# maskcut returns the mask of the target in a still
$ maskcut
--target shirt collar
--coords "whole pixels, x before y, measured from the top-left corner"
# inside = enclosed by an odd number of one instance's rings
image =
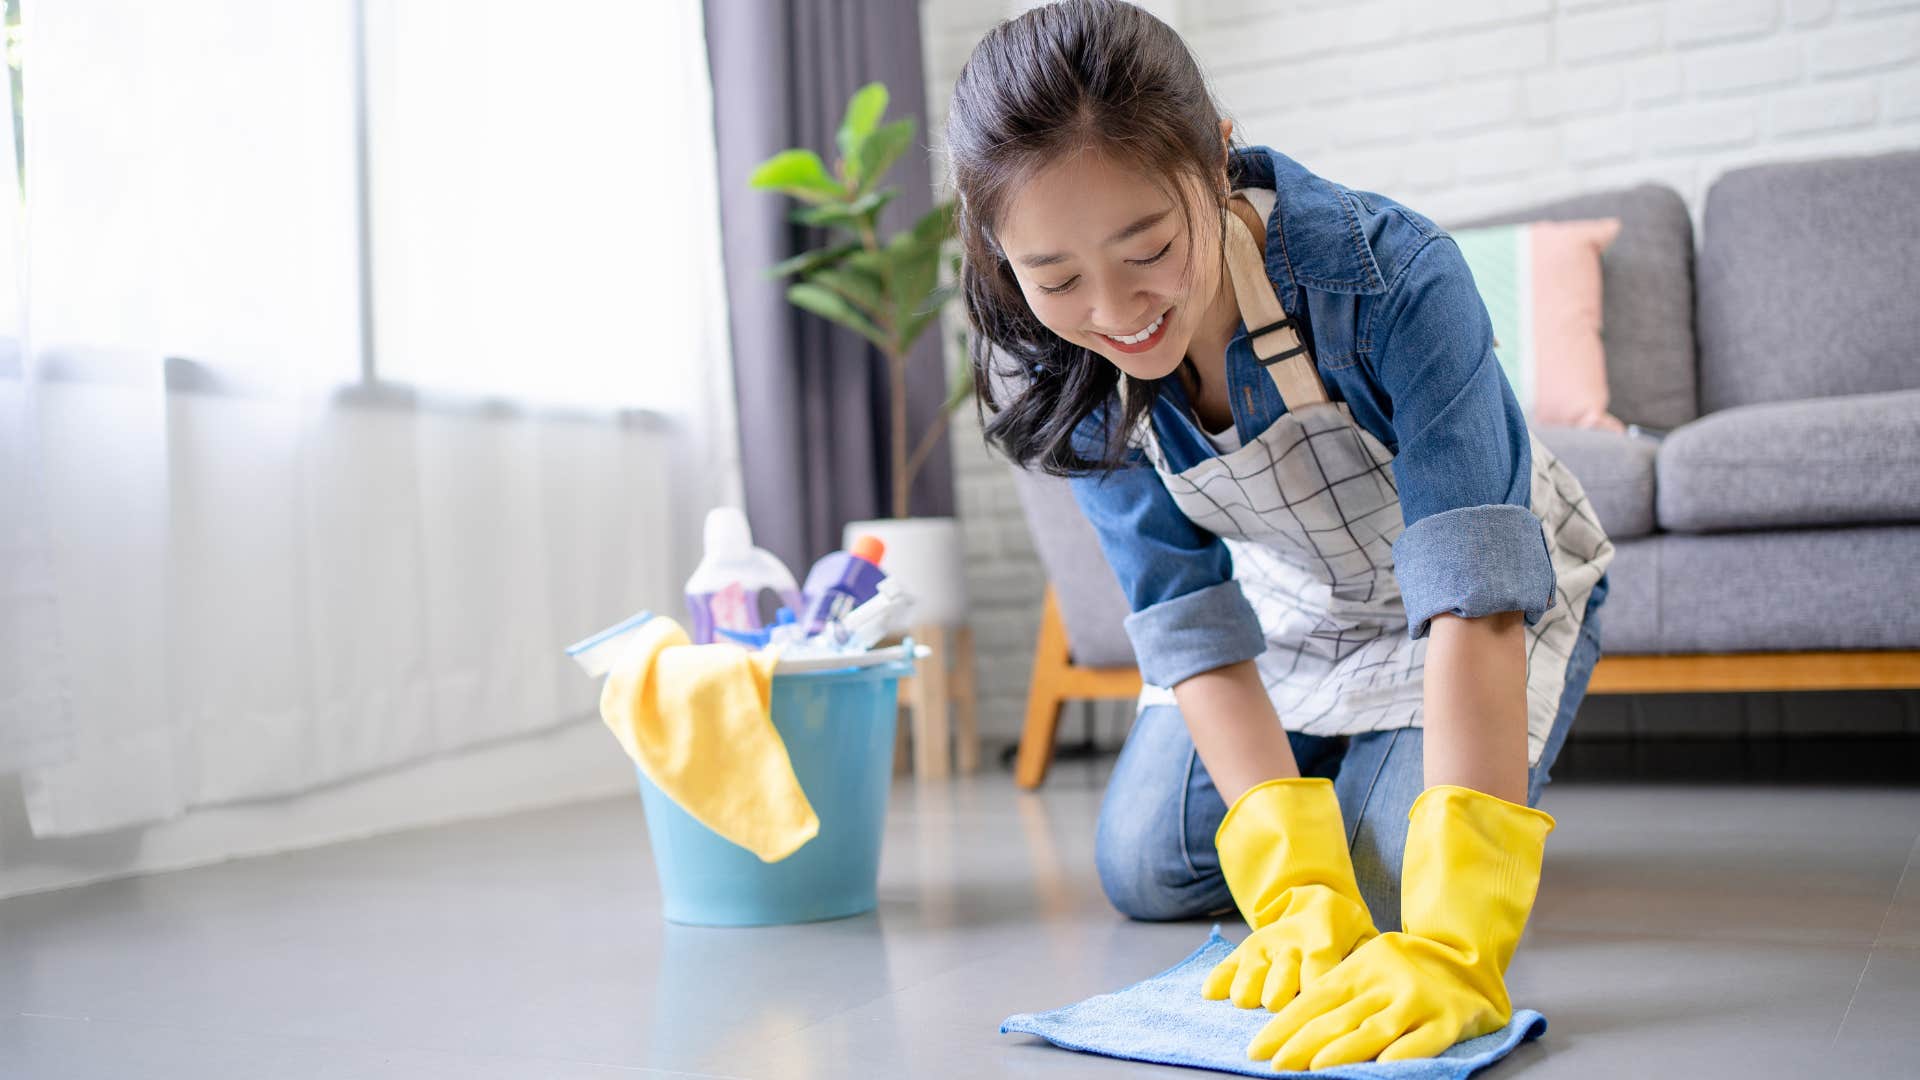
[[[1233,153],[1229,173],[1234,186],[1262,186],[1276,191],[1275,207],[1267,223],[1266,270],[1270,279],[1287,291],[1296,285],[1327,292],[1367,295],[1385,293],[1386,287],[1352,202],[1342,188],[1308,171],[1296,161],[1265,146],[1255,146]]]

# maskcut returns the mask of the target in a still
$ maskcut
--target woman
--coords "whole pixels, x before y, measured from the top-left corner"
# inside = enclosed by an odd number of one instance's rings
[[[1344,189],[1269,148],[1237,146],[1186,45],[1165,25],[1129,3],[1076,0],[1036,9],[991,31],[975,49],[953,92],[946,138],[965,254],[962,281],[990,441],[1021,465],[1066,475],[1132,605],[1127,624],[1147,688],[1104,799],[1096,844],[1102,883],[1117,909],[1139,919],[1175,919],[1240,910],[1253,932],[1207,979],[1206,995],[1276,1013],[1248,1050],[1284,1069],[1431,1055],[1510,1020],[1503,974],[1533,901],[1550,816],[1534,808],[1599,653],[1598,621],[1612,549],[1574,478],[1530,433],[1494,355],[1490,321],[1457,246],[1426,218],[1382,196]]]

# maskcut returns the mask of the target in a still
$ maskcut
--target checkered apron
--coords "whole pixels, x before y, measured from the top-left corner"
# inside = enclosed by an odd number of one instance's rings
[[[1422,672],[1428,639],[1412,640],[1393,565],[1392,544],[1405,528],[1389,451],[1353,419],[1347,403],[1329,400],[1309,354],[1276,296],[1249,228],[1233,214],[1226,229],[1228,262],[1253,349],[1275,382],[1287,409],[1267,430],[1235,451],[1171,472],[1146,416],[1128,439],[1144,451],[1180,508],[1197,525],[1221,537],[1231,553],[1234,576],[1257,614],[1268,644],[1256,665],[1285,729],[1318,735],[1338,735],[1422,725]],[[1598,523],[1578,480],[1532,435],[1531,511],[1541,520],[1557,583],[1548,612],[1526,630],[1529,764],[1536,764],[1557,713],[1588,596],[1613,557],[1613,547]],[[1147,685],[1139,706],[1175,703],[1171,689]],[[1245,194],[1270,204],[1272,193],[1250,188]]]

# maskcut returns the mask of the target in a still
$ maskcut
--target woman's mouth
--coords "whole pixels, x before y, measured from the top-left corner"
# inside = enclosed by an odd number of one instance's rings
[[[1146,327],[1136,333],[1120,337],[1104,334],[1100,335],[1115,348],[1125,353],[1140,353],[1148,351],[1156,347],[1164,336],[1173,308],[1169,308]]]

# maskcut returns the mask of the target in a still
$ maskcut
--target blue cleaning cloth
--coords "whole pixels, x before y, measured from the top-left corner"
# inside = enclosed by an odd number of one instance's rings
[[[1505,1056],[1521,1042],[1539,1037],[1547,1028],[1545,1016],[1532,1010],[1515,1010],[1510,1023],[1502,1030],[1456,1044],[1436,1058],[1350,1064],[1313,1071],[1275,1071],[1270,1063],[1248,1060],[1244,1049],[1273,1015],[1265,1009],[1241,1009],[1228,1000],[1206,1000],[1201,993],[1207,973],[1235,947],[1221,935],[1216,923],[1206,943],[1177,966],[1127,988],[1044,1013],[1010,1015],[999,1030],[1037,1035],[1063,1048],[1142,1062],[1197,1067],[1250,1076],[1336,1078],[1351,1080],[1462,1080]]]

